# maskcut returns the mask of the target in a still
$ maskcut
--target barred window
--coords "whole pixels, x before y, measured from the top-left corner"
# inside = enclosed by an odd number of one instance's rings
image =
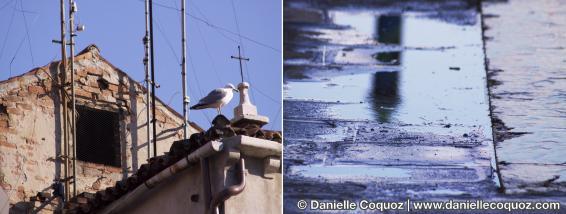
[[[121,166],[119,124],[119,115],[115,112],[94,109],[82,106],[77,106],[77,159],[83,161],[119,167]]]

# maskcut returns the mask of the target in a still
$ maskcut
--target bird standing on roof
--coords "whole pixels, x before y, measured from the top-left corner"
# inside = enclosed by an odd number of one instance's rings
[[[222,88],[218,88],[213,90],[206,96],[199,100],[199,102],[195,105],[190,108],[194,110],[210,108],[216,108],[218,114],[221,114],[221,108],[225,105],[230,102],[233,96],[233,91],[239,92],[232,84],[228,83],[227,85]]]

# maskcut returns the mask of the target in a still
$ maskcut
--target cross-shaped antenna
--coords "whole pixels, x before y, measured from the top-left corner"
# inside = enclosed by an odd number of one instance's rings
[[[248,58],[242,57],[241,54],[240,50],[240,46],[238,46],[238,57],[232,56],[230,57],[233,59],[238,59],[240,64],[241,81],[244,82],[242,66],[242,60],[249,61],[251,60]]]

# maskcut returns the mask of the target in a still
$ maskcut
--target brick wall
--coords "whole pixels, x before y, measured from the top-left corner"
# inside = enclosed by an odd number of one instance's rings
[[[29,198],[42,191],[51,192],[50,186],[55,178],[63,175],[63,166],[57,157],[62,154],[62,117],[57,84],[55,77],[58,69],[58,62],[53,62],[43,67],[37,68],[23,75],[0,82],[0,184],[8,195],[14,210],[24,210],[31,206],[39,206],[39,203],[28,203]],[[77,105],[103,110],[118,112],[120,119],[121,168],[77,161],[77,192],[91,192],[105,188],[126,177],[136,170],[138,166],[146,162],[147,154],[146,142],[145,89],[139,84],[101,57],[97,46],[90,46],[75,58]],[[182,138],[182,117],[159,101],[156,111],[158,138],[158,155],[167,152],[172,142]],[[45,211],[51,210],[53,206],[46,206]],[[197,131],[192,127],[191,134]]]

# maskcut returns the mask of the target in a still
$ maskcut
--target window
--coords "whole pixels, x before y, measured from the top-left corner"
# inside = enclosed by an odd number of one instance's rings
[[[77,159],[82,161],[95,163],[119,167],[121,166],[120,149],[119,122],[119,117],[118,113],[79,106],[76,107],[78,116],[77,121]]]

